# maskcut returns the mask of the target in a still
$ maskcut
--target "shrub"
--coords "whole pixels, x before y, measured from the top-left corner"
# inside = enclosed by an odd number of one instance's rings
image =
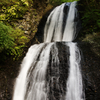
[[[13,60],[14,59],[17,58],[18,59],[21,55],[22,57],[23,52],[23,48],[26,47],[26,43],[30,42],[29,41],[29,39],[25,36],[24,35],[24,31],[20,30],[22,29],[16,28],[14,32],[11,36],[13,37],[15,41],[14,40],[15,46],[14,44],[14,49],[11,50],[10,54],[14,56]]]
[[[11,36],[13,29],[11,27],[7,26],[1,22],[0,23],[0,52],[2,52],[4,50],[8,49],[12,49],[15,44],[14,42],[14,38]]]
[[[25,45],[29,40],[25,35],[24,37],[24,32],[21,30],[17,28],[15,30],[12,28],[10,27],[12,26],[7,26],[1,22],[0,23],[0,52],[1,54],[3,50],[5,56],[5,54],[8,55],[13,56],[13,58],[14,60],[19,58],[22,54],[23,50],[24,49],[22,48],[27,46]]]
[[[83,18],[82,16],[84,31],[85,29],[86,33],[91,33],[95,32],[100,31],[100,1],[96,0],[83,0],[82,7],[83,5],[84,11],[82,12],[83,14]]]
[[[17,0],[10,0],[8,3],[8,0],[2,1],[4,0],[2,0],[0,4],[1,4],[0,14],[1,12],[0,16],[0,20],[5,21],[12,20],[10,21],[15,20],[18,18],[22,18],[25,13],[29,8],[33,2],[32,0],[19,0],[21,1]]]

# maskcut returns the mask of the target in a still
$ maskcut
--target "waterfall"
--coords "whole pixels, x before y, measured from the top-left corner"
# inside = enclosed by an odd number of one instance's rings
[[[75,30],[76,26],[74,25],[75,21],[74,23],[75,14],[77,14],[77,9],[75,9],[76,2],[73,2],[70,6],[68,16],[66,23],[65,29],[63,35],[64,33],[62,41],[74,41],[72,40],[76,37],[73,36],[77,33],[75,33],[76,31]]]
[[[79,19],[78,18],[77,11],[76,6],[75,8],[77,2],[75,1],[71,3],[67,3],[67,4],[65,3],[55,8],[50,14],[47,20],[44,30],[44,42],[50,42],[55,41],[53,42],[58,41],[73,41],[75,39],[77,32],[77,27],[78,29],[77,25],[79,21],[78,21]],[[67,9],[67,12],[64,12],[64,8],[65,10],[67,6],[68,11]],[[65,17],[67,18],[64,18]]]
[[[85,100],[85,96],[83,87],[81,71],[81,62],[80,64],[81,58],[80,51],[77,46],[77,43],[70,42],[73,41],[78,33],[77,28],[78,30],[80,29],[76,26],[79,24],[78,13],[76,6],[77,2],[75,1],[73,2],[68,3],[64,3],[61,5],[56,7],[50,14],[45,25],[44,32],[44,43],[36,44],[31,46],[28,51],[22,62],[20,71],[18,76],[16,79],[14,87],[13,100]]]
[[[69,62],[70,67],[69,72],[69,76],[67,82],[67,87],[66,100],[84,100],[83,85],[82,81],[82,77],[80,67],[80,63],[81,59],[79,50],[77,46],[76,47],[76,43],[68,43],[67,46],[68,44],[70,51],[69,49],[70,53],[70,59],[69,57],[70,61],[70,64]]]

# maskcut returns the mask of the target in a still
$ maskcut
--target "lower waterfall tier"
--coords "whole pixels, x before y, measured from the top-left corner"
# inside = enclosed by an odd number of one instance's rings
[[[84,100],[85,96],[84,94],[82,81],[81,68],[81,61],[80,52],[78,48],[76,43],[68,42],[70,43],[64,42],[55,42],[53,43],[43,43],[36,45],[31,46],[28,51],[21,65],[21,68],[20,73],[16,80],[15,89],[14,93],[13,100],[68,100]]]

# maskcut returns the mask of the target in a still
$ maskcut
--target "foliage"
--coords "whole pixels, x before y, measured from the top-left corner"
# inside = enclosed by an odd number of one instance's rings
[[[54,5],[58,5],[65,2],[70,2],[77,1],[79,0],[50,0],[50,3]]]
[[[12,27],[14,28],[11,27],[13,26],[6,26],[9,25],[13,25],[14,27],[14,21],[18,20],[18,19],[22,18],[26,11],[32,6],[33,2],[33,0],[0,0],[0,55],[1,53],[4,58],[4,55],[8,55],[13,56],[13,59],[15,59],[22,55],[23,49],[23,47],[27,46],[25,44],[30,40],[25,36],[23,31],[17,28]]]
[[[100,31],[100,1],[96,0],[83,0],[82,7],[83,5],[84,11],[82,12],[83,14],[83,18],[82,16],[84,31],[85,29],[86,33],[91,33],[95,32]]]
[[[17,27],[11,36],[14,38],[14,44],[15,42],[14,49],[11,50],[11,52],[9,51],[10,54],[14,56],[14,59],[20,57],[22,55],[23,51],[23,47],[26,47],[26,43],[30,40],[25,36],[24,37],[24,32],[20,29],[18,28]]]
[[[22,18],[23,17],[23,13],[24,15],[25,13],[31,5],[33,2],[32,0],[9,0],[11,1],[5,0],[6,1],[2,0],[0,4],[1,4],[0,15],[0,20],[5,21],[12,20],[10,21],[17,19],[18,18]]]
[[[0,24],[1,28],[0,26],[0,53],[2,53],[2,51],[5,51],[5,54],[10,55],[14,56],[13,57],[13,59],[15,59],[21,56],[23,51],[23,47],[27,46],[24,44],[26,43],[30,40],[25,36],[22,34],[24,34],[23,31],[19,30],[21,29],[16,28],[15,30],[10,27],[12,26],[6,26],[5,24],[1,23]]]
[[[23,6],[23,4],[29,6],[31,2],[32,4],[33,2],[33,0],[0,0],[0,4],[1,8],[3,6],[8,6],[6,7],[13,5],[17,3],[21,3]]]
[[[0,52],[2,52],[5,48],[5,50],[8,49],[12,49],[14,45],[14,38],[12,37],[11,36],[13,29],[11,27],[7,26],[2,23],[0,23]]]

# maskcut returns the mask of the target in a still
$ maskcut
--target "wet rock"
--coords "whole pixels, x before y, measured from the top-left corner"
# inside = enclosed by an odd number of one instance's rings
[[[83,79],[85,92],[86,98],[86,100],[100,100],[100,95],[97,94],[100,94],[100,57],[94,53],[92,49],[91,50],[92,45],[88,43],[84,42],[80,42],[79,44],[78,42],[79,47],[81,48],[83,57],[82,66]]]
[[[24,30],[24,29],[23,25],[19,25],[18,28],[22,30]]]
[[[24,34],[29,35],[29,32],[27,31],[25,31]]]

